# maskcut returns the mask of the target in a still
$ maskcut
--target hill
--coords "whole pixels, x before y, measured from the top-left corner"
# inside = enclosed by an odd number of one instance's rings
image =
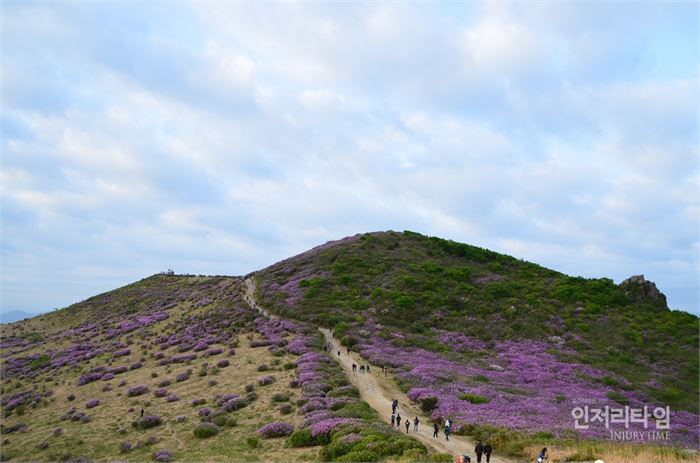
[[[618,286],[608,278],[592,279],[573,277],[489,250],[411,232],[382,232],[357,235],[320,246],[257,272],[259,299],[276,314],[332,328],[343,337],[343,342],[369,358],[405,370],[398,378],[405,390],[417,397],[443,397],[444,410],[438,404],[435,415],[460,412],[468,423],[485,422],[528,430],[561,431],[571,427],[571,410],[577,401],[587,400],[610,405],[669,404],[680,429],[677,434],[693,445],[697,444],[698,382],[698,318],[691,314],[668,310],[664,296],[642,277],[631,278]],[[489,404],[478,405],[458,398],[470,395]],[[505,369],[521,377],[512,377],[498,370]]]
[[[667,309],[665,298],[654,284],[637,275],[616,286],[611,280],[573,277],[488,250],[409,232],[385,232],[357,235],[317,247],[243,278],[230,276],[156,275],[50,313],[0,326],[0,408],[2,412],[0,461],[84,461],[88,460],[175,461],[453,461],[427,438],[419,441],[387,425],[385,398],[367,397],[381,386],[400,398],[402,414],[413,412],[441,424],[450,417],[454,432],[494,443],[501,462],[504,454],[528,460],[545,441],[552,449],[552,461],[588,460],[615,454],[614,461],[635,461],[640,452],[662,461],[685,461],[684,448],[698,448],[698,317]],[[667,435],[650,439],[649,445],[628,446],[613,440],[601,422],[575,430],[571,411],[578,407],[648,407],[655,412],[670,405],[670,423]],[[354,361],[372,366],[372,381],[362,380],[347,370]],[[336,356],[336,340],[353,352]],[[663,415],[648,420],[652,430],[663,424]],[[625,428],[638,433],[646,428],[638,421]],[[261,317],[261,305],[278,318]]]
[[[345,458],[349,461],[397,458],[406,453],[418,458],[428,459],[426,447],[390,428],[362,401],[338,365],[322,351],[323,339],[315,328],[294,322],[266,320],[242,300],[242,279],[234,277],[156,275],[52,313],[0,327],[0,404],[2,408],[0,461],[111,461],[117,458],[126,461],[248,461],[271,460],[308,461]],[[383,447],[368,450],[379,439]]]

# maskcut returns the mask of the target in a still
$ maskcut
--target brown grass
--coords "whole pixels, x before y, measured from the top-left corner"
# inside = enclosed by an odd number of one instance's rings
[[[613,442],[602,442],[598,443],[583,443],[579,446],[572,446],[562,447],[548,446],[548,462],[552,463],[580,461],[593,461],[599,459],[607,463],[681,463],[700,462],[700,457],[697,452],[653,445]],[[524,449],[523,453],[529,461],[535,461],[542,446],[532,446]]]
[[[250,348],[247,337],[243,336],[234,356],[228,357],[224,354],[208,359],[198,359],[190,365],[158,366],[149,357],[143,368],[119,375],[109,382],[114,388],[109,392],[102,392],[102,388],[107,382],[100,381],[80,387],[74,386],[77,373],[59,376],[60,384],[46,383],[47,378],[40,376],[37,380],[39,390],[44,386],[54,391],[54,396],[35,409],[29,408],[23,416],[11,416],[3,419],[3,424],[26,423],[29,427],[28,432],[3,435],[10,442],[2,446],[2,453],[20,460],[46,461],[60,459],[67,454],[100,460],[119,458],[125,461],[150,461],[156,449],[169,448],[178,461],[308,461],[316,459],[317,449],[286,449],[283,439],[260,440],[259,448],[252,449],[246,443],[246,438],[257,435],[256,431],[261,425],[274,420],[288,421],[299,426],[301,418],[296,412],[282,416],[278,410],[280,404],[273,404],[270,399],[274,393],[288,394],[293,404],[299,397],[299,390],[288,388],[288,383],[296,375],[295,370],[283,370],[284,362],[294,361],[294,356],[273,357],[266,348]],[[247,407],[231,414],[238,422],[238,426],[222,428],[218,436],[206,439],[195,438],[192,431],[199,421],[198,408],[190,406],[194,398],[205,398],[208,406],[214,408],[213,399],[215,394],[236,393],[244,395],[244,386],[253,382],[259,398]],[[149,430],[132,429],[131,422],[138,418],[142,405],[147,413],[164,417],[165,424]],[[152,395],[159,381],[166,378],[173,380],[167,392],[177,394],[181,400],[170,404]],[[212,366],[221,358],[228,358],[231,364],[216,375],[198,376],[199,367],[206,361]],[[72,405],[92,418],[90,423],[83,424],[59,419]],[[160,440],[154,446],[144,445],[126,454],[120,454],[120,442],[129,441],[134,445],[140,441],[144,442],[153,435]],[[128,386],[146,384],[152,391],[145,395],[133,398],[125,397]],[[129,365],[141,357],[140,349],[132,347],[132,354],[117,361],[114,365]],[[256,379],[266,373],[277,377],[277,382],[267,386],[258,386]],[[193,370],[191,378],[181,383],[174,382],[174,375],[189,368]],[[95,409],[85,410],[85,402],[91,398],[99,398],[103,403]],[[257,371],[257,366],[263,363],[270,365],[270,371],[262,373]],[[53,429],[63,428],[64,436],[52,437]],[[175,419],[179,414],[187,417],[185,423],[177,423]],[[48,442],[49,447],[43,451],[37,448],[41,442]],[[75,401],[69,403],[65,398],[72,393],[76,395]],[[116,387],[122,379],[128,381],[125,387]],[[207,383],[214,378],[219,384],[210,387]],[[104,362],[104,358],[92,362],[93,366]],[[157,372],[158,378],[151,378],[151,372]],[[121,435],[119,429],[127,430]]]

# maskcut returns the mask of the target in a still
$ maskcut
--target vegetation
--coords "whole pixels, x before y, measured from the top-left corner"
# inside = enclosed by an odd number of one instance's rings
[[[477,247],[406,231],[363,234],[325,245],[267,268],[257,274],[259,298],[266,307],[283,316],[331,327],[346,346],[355,344],[350,328],[363,325],[367,317],[380,324],[413,335],[407,344],[439,352],[450,349],[431,336],[432,328],[451,330],[457,326],[486,328],[470,330],[468,334],[490,345],[499,340],[546,340],[553,336],[565,337],[566,344],[574,353],[555,352],[564,361],[588,364],[611,372],[624,379],[626,387],[643,393],[674,408],[698,413],[699,366],[697,352],[699,326],[697,317],[688,313],[667,310],[663,299],[640,300],[634,293],[606,278],[592,279],[568,276],[532,263]]]

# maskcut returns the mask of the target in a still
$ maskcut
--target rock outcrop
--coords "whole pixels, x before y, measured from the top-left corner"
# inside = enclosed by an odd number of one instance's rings
[[[645,279],[644,275],[634,275],[625,280],[619,285],[626,295],[635,302],[640,303],[647,303],[664,310],[668,310],[666,296],[659,291],[655,283]]]

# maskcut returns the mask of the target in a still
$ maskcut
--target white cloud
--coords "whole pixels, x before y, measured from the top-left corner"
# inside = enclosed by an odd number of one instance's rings
[[[3,304],[10,308],[37,309],[48,304],[46,296],[27,298],[50,280],[66,287],[46,290],[57,306],[166,268],[195,273],[246,273],[324,241],[372,229],[411,229],[502,250],[574,274],[622,278],[642,271],[668,291],[672,305],[698,310],[689,294],[697,294],[698,199],[697,64],[693,75],[651,78],[645,72],[644,52],[654,37],[654,25],[679,13],[651,14],[621,7],[627,18],[611,17],[609,10],[562,5],[474,4],[460,11],[463,17],[451,17],[432,5],[208,4],[185,4],[171,9],[145,8],[135,21],[134,10],[91,8],[79,5],[69,11],[40,5],[8,7],[1,20],[8,43],[2,59],[10,78],[3,80],[1,197],[3,204]],[[68,285],[50,268],[71,269]],[[668,43],[679,43],[688,37],[670,36]],[[78,289],[82,277],[91,291]],[[30,30],[33,41],[21,39]]]

